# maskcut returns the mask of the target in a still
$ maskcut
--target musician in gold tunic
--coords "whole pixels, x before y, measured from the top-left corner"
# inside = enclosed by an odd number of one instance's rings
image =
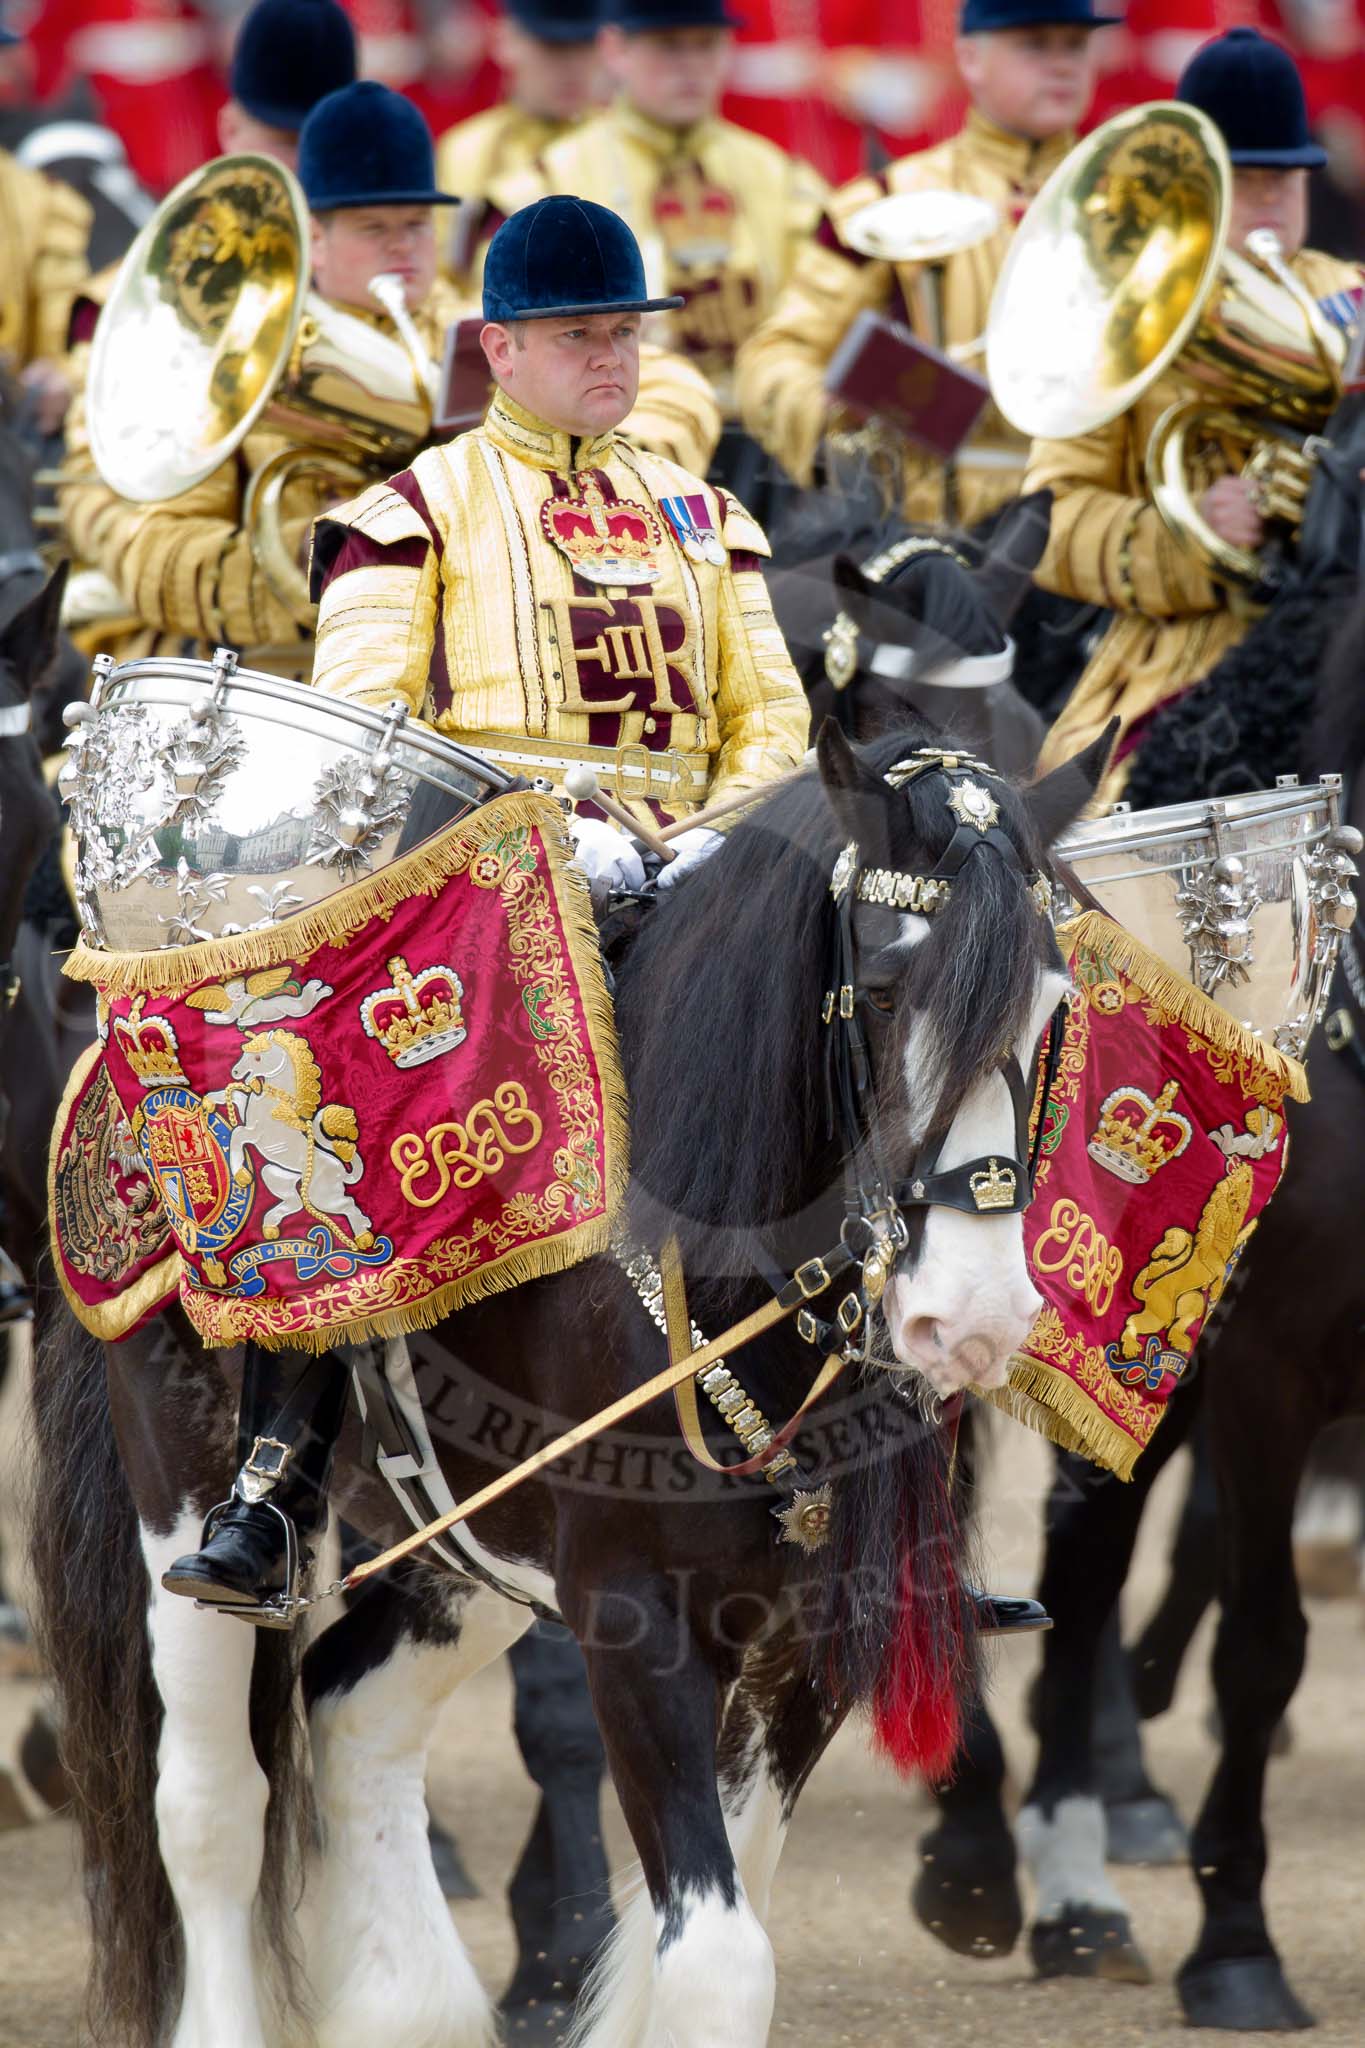
[[[74,553],[106,573],[127,598],[131,621],[103,639],[105,650],[124,660],[155,653],[211,654],[216,645],[232,646],[250,666],[305,680],[312,660],[312,626],[278,595],[260,562],[243,510],[246,478],[288,442],[276,429],[253,430],[243,448],[198,485],[163,504],[135,503],[114,493],[93,469],[82,405],[71,414],[67,481],[58,499]],[[361,82],[324,97],[302,128],[298,169],[310,209],[313,286],[322,297],[396,340],[396,329],[367,292],[370,279],[383,271],[398,275],[418,333],[428,351],[439,360],[446,329],[460,309],[455,294],[437,275],[437,241],[432,209],[454,202],[435,187],[432,140],[421,114],[399,95],[373,82]],[[316,469],[295,477],[284,488],[281,527],[288,548],[302,560],[313,519],[346,488]],[[151,388],[146,403],[154,408],[162,394]]]
[[[757,786],[795,765],[806,747],[807,705],[770,610],[762,571],[767,539],[739,502],[616,433],[634,401],[641,316],[660,307],[647,289],[639,248],[624,221],[590,202],[552,196],[513,216],[494,239],[484,276],[484,347],[499,390],[482,428],[418,457],[409,470],[320,522],[314,541],[314,584],[321,589],[315,682],[321,688],[375,704],[399,695],[440,730],[518,772],[560,779],[572,762],[589,762],[608,793],[657,820],[679,820],[709,800]]]
[[[88,245],[93,213],[87,203],[75,190],[19,163],[8,151],[0,150],[0,359],[16,372],[34,400],[41,432],[54,433],[60,428],[70,397],[70,377],[64,364],[72,305],[88,269]],[[0,25],[0,47],[21,41],[20,36]]]
[[[860,178],[835,193],[776,308],[741,350],[738,368],[738,406],[745,426],[798,483],[809,486],[821,469],[824,437],[850,420],[832,405],[825,386],[827,367],[856,316],[870,309],[909,326],[924,340],[958,351],[967,368],[983,371],[982,346],[991,296],[1014,228],[1037,191],[1071,148],[1093,90],[1093,32],[1118,18],[1093,12],[1092,0],[966,0],[955,55],[972,103],[963,128],[945,143],[901,159],[876,176]],[[890,193],[959,192],[990,202],[1000,219],[994,234],[936,265],[937,279],[924,279],[919,265],[886,263],[858,253],[845,238],[849,221],[868,205]],[[988,405],[954,467],[951,503],[939,461],[907,448],[903,455],[904,511],[912,520],[976,522],[1019,493],[1029,445]],[[938,295],[937,323],[925,288]]]
[[[447,267],[453,281],[463,289],[474,289],[478,282],[470,266],[490,190],[498,181],[526,172],[549,147],[597,107],[603,96],[604,76],[597,46],[598,0],[506,0],[493,31],[493,53],[502,74],[503,95],[499,102],[446,131],[437,144],[437,171],[441,185],[462,195]]]
[[[633,404],[640,317],[653,309],[636,240],[623,220],[587,202],[550,196],[505,223],[490,249],[484,283],[484,348],[499,391],[486,423],[320,521],[314,541],[315,582],[322,587],[315,684],[357,700],[384,704],[399,696],[443,731],[524,772],[559,776],[585,758],[658,817],[681,815],[711,792],[752,788],[798,764],[806,743],[806,702],[772,617],[759,567],[766,541],[743,509],[668,462],[639,454],[614,432]],[[280,1586],[285,1568],[284,1519],[308,1507],[307,1483],[325,1491],[329,1454],[345,1408],[345,1375],[314,1360],[257,1355],[240,1434],[271,1448],[278,1475],[242,1477],[202,1549],[174,1562],[161,1581],[169,1591],[248,1612]],[[579,860],[593,875],[638,886],[644,875],[631,839],[588,816],[573,820]],[[668,875],[707,854],[715,833],[684,834]]]
[[[1036,575],[1049,590],[1115,610],[1115,617],[1044,745],[1040,767],[1054,765],[1098,733],[1114,713],[1122,720],[1116,764],[1102,794],[1114,801],[1127,775],[1123,764],[1153,712],[1205,676],[1244,634],[1255,611],[1168,530],[1150,495],[1143,459],[1152,429],[1167,407],[1199,389],[1177,366],[1142,395],[1129,412],[1089,434],[1034,444],[1025,488],[1047,487],[1054,493],[1049,544]],[[1345,319],[1362,282],[1360,268],[1302,247],[1307,223],[1308,169],[1326,162],[1325,152],[1310,139],[1302,84],[1290,54],[1252,29],[1234,29],[1197,52],[1179,81],[1177,97],[1207,113],[1224,134],[1234,171],[1228,247],[1239,250],[1251,229],[1272,228],[1294,273],[1329,313],[1339,306]],[[1247,453],[1234,442],[1214,438],[1199,446],[1194,491],[1204,518],[1223,539],[1242,549],[1257,549],[1265,533],[1252,484],[1236,473]]]
[[[608,0],[603,9],[602,54],[618,93],[613,105],[543,151],[535,170],[493,186],[493,201],[504,215],[543,193],[575,194],[606,206],[626,218],[641,243],[652,292],[680,297],[680,308],[650,326],[657,339],[691,358],[711,381],[727,415],[732,417],[735,351],[775,302],[806,239],[815,227],[825,195],[825,184],[811,167],[770,142],[717,117],[736,23],[722,0]]]

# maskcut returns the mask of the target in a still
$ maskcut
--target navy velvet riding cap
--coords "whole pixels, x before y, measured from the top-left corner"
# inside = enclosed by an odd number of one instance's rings
[[[501,225],[488,248],[483,279],[483,318],[503,324],[526,320],[676,309],[684,303],[680,297],[649,298],[640,246],[626,220],[603,206],[573,196],[551,195],[520,209]]]
[[[233,51],[229,87],[232,98],[259,122],[284,131],[298,132],[319,100],[355,81],[357,69],[355,36],[350,21],[336,0],[258,0],[243,21]]]
[[[612,25],[627,33],[642,33],[685,27],[713,27],[737,29],[743,25],[743,17],[727,6],[724,0],[602,0],[599,13],[600,23]]]
[[[1118,23],[1124,18],[1118,14],[1094,12],[1092,0],[964,0],[959,24],[962,35],[1024,27],[1067,25],[1097,28]]]
[[[1187,65],[1176,86],[1176,98],[1205,112],[1222,132],[1233,166],[1276,168],[1314,168],[1327,163],[1327,152],[1310,137],[1305,93],[1296,64],[1289,52],[1251,27],[1237,27],[1199,49]]]
[[[599,24],[600,8],[597,0],[505,0],[504,13],[528,34],[543,42],[568,45],[585,43],[595,38]]]
[[[421,112],[399,93],[375,81],[359,81],[329,95],[317,105],[303,126],[299,141],[298,174],[312,213],[363,206],[455,204],[457,197],[436,190],[433,139]]]

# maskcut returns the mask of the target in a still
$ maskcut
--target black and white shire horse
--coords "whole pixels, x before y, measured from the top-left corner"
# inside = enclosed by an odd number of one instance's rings
[[[205,1354],[177,1313],[106,1352],[47,1302],[36,1389],[35,1541],[44,1641],[60,1691],[94,1930],[93,2035],[106,2045],[255,2048],[302,2037],[323,2048],[468,2048],[489,2041],[489,2011],[436,1887],[425,1847],[424,1760],[438,1706],[456,1685],[518,1639],[536,1606],[560,1613],[583,1645],[594,1706],[645,1879],[609,1950],[578,2039],[599,2048],[762,2048],[772,2013],[775,1973],[763,1919],[784,1831],[804,1781],[845,1716],[869,1708],[881,1743],[901,1762],[941,1769],[958,1738],[958,1698],[975,1685],[950,1488],[951,1432],[936,1419],[936,1398],[1000,1380],[1038,1305],[1024,1261],[1021,1213],[939,1205],[991,1157],[1028,1185],[1019,1096],[1065,979],[1034,875],[1102,772],[1101,746],[1023,795],[992,777],[1001,837],[966,859],[932,917],[830,892],[839,852],[854,840],[867,867],[930,876],[959,835],[942,772],[887,776],[931,736],[920,726],[858,752],[826,726],[814,769],[761,804],[649,918],[618,971],[617,1011],[633,1124],[629,1231],[644,1246],[678,1234],[696,1323],[714,1336],[773,1296],[754,1264],[786,1274],[842,1242],[850,1146],[830,1108],[828,1046],[863,1041],[869,1060],[854,1178],[873,1134],[905,1212],[905,1241],[883,1293],[871,1357],[848,1374],[869,1421],[844,1470],[814,1465],[800,1486],[833,1485],[829,1541],[814,1552],[780,1539],[778,1491],[757,1477],[651,1490],[660,1459],[638,1458],[629,1490],[589,1485],[577,1464],[515,1490],[462,1531],[466,1574],[416,1559],[371,1583],[302,1657],[317,1848],[300,1910],[290,1849],[313,1839],[295,1737],[293,1636],[257,1632],[160,1591],[163,1566],[191,1546],[234,1471],[235,1361]],[[618,1260],[603,1258],[472,1306],[414,1345],[430,1406],[480,1381],[541,1428],[587,1416],[664,1364],[664,1343]],[[794,1413],[822,1361],[789,1320],[730,1359],[737,1378],[774,1422]],[[404,1533],[387,1489],[357,1465],[352,1441],[333,1492],[339,1512],[377,1541]],[[466,1498],[499,1468],[491,1451],[449,1430],[439,1452],[454,1494]],[[643,1443],[679,1447],[671,1411],[658,1406],[606,1448],[620,1462]],[[858,1033],[823,1021],[837,939]]]
[[[1313,1100],[1293,1110],[1291,1163],[1201,1351],[1200,1380],[1178,1397],[1127,1486],[1063,1457],[1050,1501],[1040,1597],[1054,1618],[1035,1701],[1040,1751],[1018,1830],[1038,1891],[1030,1946],[1039,1972],[1148,1981],[1123,1896],[1107,1871],[1092,1722],[1102,1650],[1152,1484],[1201,1413],[1217,1489],[1219,1623],[1212,1666],[1221,1733],[1216,1768],[1189,1845],[1204,1921],[1176,1981],[1183,2012],[1192,2024],[1237,2030],[1291,2030],[1313,2023],[1282,1968],[1265,1916],[1264,1778],[1276,1732],[1303,1670],[1307,1632],[1292,1561],[1293,1507],[1315,1437],[1333,1420],[1365,1410],[1359,1332],[1365,1320],[1365,1284],[1357,1245],[1365,1172],[1365,948],[1349,933],[1338,972],[1332,1045],[1318,1032],[1307,1055]],[[1343,400],[1310,498],[1298,566],[1263,619],[1205,681],[1155,718],[1128,787],[1139,806],[1267,787],[1278,773],[1346,772],[1350,823],[1365,829],[1365,605],[1360,594],[1365,398]],[[932,1932],[968,1955],[1008,1948],[1021,1921],[997,1773],[977,1769],[970,1753],[962,1760],[926,1849],[932,1860],[916,1889],[916,1906]],[[1172,1602],[1173,1644],[1147,1632],[1161,1669],[1135,1664],[1135,1689],[1145,1714],[1164,1709],[1189,1618]]]

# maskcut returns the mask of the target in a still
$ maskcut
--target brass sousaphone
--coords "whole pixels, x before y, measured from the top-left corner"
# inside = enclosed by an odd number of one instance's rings
[[[335,479],[338,497],[407,462],[430,437],[436,371],[406,310],[400,280],[383,275],[371,281],[370,292],[394,319],[400,342],[327,302],[309,288],[307,200],[292,173],[268,157],[245,154],[221,158],[184,180],[165,200],[128,250],[96,329],[88,388],[89,431],[95,465],[108,487],[134,502],[159,502],[186,493],[231,457],[257,425],[278,429],[292,444],[259,466],[248,481],[244,517],[254,555],[276,596],[302,625],[314,619],[303,571],[281,532],[281,499],[290,479],[308,470]]]
[[[1209,118],[1192,106],[1161,101],[1119,113],[1076,146],[1041,189],[1020,225],[996,286],[987,331],[987,371],[997,407],[1020,432],[1039,438],[1066,438],[1090,432],[1126,411],[1173,365],[1201,390],[1177,400],[1158,418],[1144,455],[1148,487],[1166,525],[1181,542],[1196,549],[1224,581],[1255,586],[1267,573],[1261,556],[1223,540],[1201,515],[1190,479],[1190,452],[1211,436],[1244,444],[1262,516],[1297,530],[1320,432],[1340,395],[1347,343],[1286,264],[1274,233],[1257,229],[1241,253],[1228,247],[1232,172],[1223,138]]]

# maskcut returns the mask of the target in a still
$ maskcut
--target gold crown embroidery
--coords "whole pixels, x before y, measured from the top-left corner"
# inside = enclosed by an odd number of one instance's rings
[[[159,1014],[143,1019],[144,995],[137,995],[127,1017],[116,1020],[113,1028],[115,1040],[134,1075],[145,1088],[171,1083],[182,1083],[186,1081],[179,1057],[178,1037],[170,1021]]]
[[[1132,1185],[1142,1184],[1185,1150],[1193,1134],[1190,1122],[1173,1109],[1179,1084],[1168,1080],[1154,1102],[1141,1088],[1122,1088],[1111,1093],[1102,1106],[1099,1122],[1086,1147],[1090,1157],[1107,1171]]]
[[[401,955],[386,963],[393,984],[366,995],[359,1008],[364,1032],[379,1043],[399,1068],[419,1066],[458,1047],[467,1037],[461,1001],[464,991],[459,977],[448,966],[430,965],[414,975]]]

